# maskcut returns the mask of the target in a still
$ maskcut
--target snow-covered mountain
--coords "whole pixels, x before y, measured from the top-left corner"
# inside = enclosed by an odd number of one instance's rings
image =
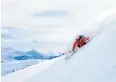
[[[1,52],[2,57],[1,55],[2,59],[1,61],[2,65],[1,64],[2,68],[2,74],[0,75],[4,76],[6,75],[14,72],[20,70],[29,66],[31,66],[38,63],[51,59],[58,57],[59,57],[59,55],[48,53],[50,52],[46,53],[42,53],[35,49],[30,50],[28,51],[24,51],[16,50],[12,48],[8,47],[1,47],[2,49],[1,48],[2,54]],[[59,54],[58,52],[57,54]]]
[[[54,53],[54,55],[50,54],[52,55],[43,54],[33,49],[33,50],[27,52],[20,56],[15,57],[14,59],[19,60],[33,59],[52,59],[58,57],[57,55],[56,57]]]
[[[46,62],[44,63],[38,64],[34,66],[30,67],[20,71],[13,73],[10,75],[3,77],[2,78],[2,82],[24,82],[39,82],[37,81],[44,82],[83,82],[116,82],[116,46],[115,41],[116,43],[116,36],[115,38],[116,32],[116,13],[114,14],[113,12],[113,15],[108,16],[101,22],[102,26],[96,25],[99,27],[103,28],[103,30],[97,35],[86,45],[74,54],[69,60],[65,60],[65,56],[60,57]],[[101,30],[100,28],[99,30]]]
[[[62,53],[56,53],[59,54],[58,56],[57,55],[52,53],[52,54],[48,52],[49,53],[42,53],[35,49],[34,49],[27,51],[21,51],[15,50],[9,47],[5,47],[3,48],[2,46],[2,61],[5,60],[15,60],[13,59],[17,60],[21,60],[34,59],[50,59],[58,57],[60,54]]]

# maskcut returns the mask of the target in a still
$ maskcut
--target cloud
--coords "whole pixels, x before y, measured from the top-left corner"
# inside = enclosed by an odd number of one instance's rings
[[[14,27],[2,26],[1,28],[2,32],[1,30],[2,34],[1,32],[1,38],[4,39],[21,39],[30,38],[29,32],[28,31],[23,29],[24,28],[18,28]]]
[[[64,17],[68,15],[68,12],[64,11],[56,11],[52,10],[54,11],[49,11],[37,12],[33,14],[33,16],[40,17]]]
[[[12,39],[13,37],[9,35],[5,34],[1,34],[1,38],[5,38]]]

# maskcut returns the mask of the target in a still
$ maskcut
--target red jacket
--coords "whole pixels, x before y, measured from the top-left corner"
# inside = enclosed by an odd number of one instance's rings
[[[89,37],[84,37],[86,38],[83,38],[79,40],[78,39],[74,42],[72,50],[75,50],[76,47],[80,47],[79,48],[83,46],[84,44],[85,46],[86,41],[89,40]]]

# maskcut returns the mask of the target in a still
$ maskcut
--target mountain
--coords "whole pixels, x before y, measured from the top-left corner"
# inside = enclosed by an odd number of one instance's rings
[[[56,56],[54,53],[54,55],[48,52],[49,53],[42,53],[35,49],[34,49],[27,51],[23,51],[15,50],[9,47],[2,47],[1,52],[2,50],[2,60],[15,60],[13,59],[17,60],[21,60],[34,59],[52,59],[57,57],[60,55]],[[57,54],[58,54],[58,53],[57,52]],[[49,55],[48,56],[48,54],[49,54]]]
[[[31,50],[27,52],[22,56],[18,56],[13,59],[19,60],[23,60],[32,59],[52,59],[57,57],[59,57],[54,55],[53,57],[52,54],[50,55],[43,54],[34,49],[32,50]]]
[[[28,51],[21,56],[18,56],[13,59],[19,60],[23,60],[32,59],[41,59],[43,55],[43,54],[39,52],[34,49],[29,51]]]
[[[27,51],[20,51],[13,49],[9,47],[2,47],[2,51],[1,49],[2,53],[2,59],[1,64],[2,68],[1,72],[2,71],[1,75],[3,76],[7,76],[5,75],[10,74],[19,70],[26,68],[26,67],[31,66],[38,63],[51,59],[58,57],[59,56],[55,56],[55,53],[53,57],[52,55],[54,54],[45,55],[48,53],[40,53],[38,50],[34,49]]]

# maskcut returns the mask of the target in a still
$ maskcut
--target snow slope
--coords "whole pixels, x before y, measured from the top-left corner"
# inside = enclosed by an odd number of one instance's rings
[[[24,69],[22,70],[20,70],[16,72],[10,74],[6,76],[3,76],[2,78],[2,82],[10,82],[8,81],[13,82],[22,82],[26,81],[27,78],[31,77],[35,74],[46,69],[51,66],[54,62],[54,61],[58,59],[52,59],[54,60],[49,60],[43,63],[42,63],[35,65],[32,66]],[[30,70],[34,69],[33,71]],[[23,75],[21,74],[24,73]],[[36,69],[34,68],[38,68]],[[25,74],[26,74],[26,75],[25,76]],[[21,77],[21,78],[20,79],[20,77]]]
[[[103,25],[99,27],[103,27],[102,32],[95,37],[85,46],[81,49],[68,60],[66,60],[65,61],[64,56],[51,60],[47,62],[36,65],[25,69],[17,72],[13,73],[10,75],[3,77],[2,78],[2,82],[41,82],[116,82],[116,42],[116,36],[115,38],[116,32],[116,14],[113,15],[109,16],[101,22],[102,24]],[[44,69],[42,68],[43,66],[44,68]]]
[[[105,30],[98,36],[95,38],[86,46],[73,56],[70,60],[66,61],[62,58],[53,65],[52,66],[52,67],[40,73],[35,74],[32,78],[30,78],[25,82],[39,82],[37,81],[44,82],[78,82],[116,82],[116,51],[115,53],[116,47],[116,43],[115,45],[116,39],[115,37],[116,33],[116,21],[112,21],[114,22],[109,22],[109,24],[105,25],[104,26]],[[58,70],[60,71],[57,71]]]
[[[9,61],[1,64],[2,68],[1,66],[1,72],[2,70],[1,75],[1,76],[5,76],[6,75],[17,71],[25,68],[29,66],[32,66],[33,65],[41,62],[41,60],[29,59],[31,60],[16,61],[18,60],[10,61],[9,63]]]

